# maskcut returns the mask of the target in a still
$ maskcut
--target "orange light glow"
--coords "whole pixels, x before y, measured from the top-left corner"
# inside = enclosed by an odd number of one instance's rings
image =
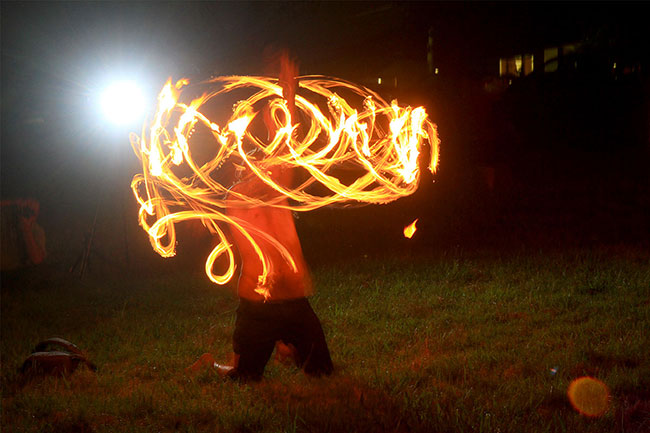
[[[407,225],[404,229],[404,235],[406,238],[411,239],[417,229],[416,226],[418,219],[415,219],[411,224]]]
[[[603,415],[607,410],[609,403],[609,391],[606,385],[601,380],[586,376],[574,380],[569,386],[567,393],[569,399],[573,407],[579,412],[584,415],[592,417],[597,417]]]
[[[234,256],[225,228],[238,231],[252,244],[262,264],[262,273],[259,277],[259,291],[264,293],[271,268],[267,256],[254,241],[251,233],[263,238],[276,248],[291,267],[296,268],[293,258],[280,243],[241,220],[225,214],[225,208],[279,207],[301,212],[332,205],[384,204],[414,193],[420,180],[418,159],[427,144],[432,158],[424,163],[432,173],[437,168],[439,141],[435,125],[428,119],[424,108],[400,107],[395,100],[389,104],[374,92],[339,79],[317,76],[300,77],[295,99],[296,112],[293,120],[277,79],[263,77],[231,76],[216,78],[194,85],[184,78],[174,85],[169,79],[159,94],[157,108],[150,125],[144,127],[141,135],[131,134],[131,144],[142,165],[142,173],[135,175],[131,187],[140,206],[139,223],[148,234],[155,251],[164,257],[174,256],[176,244],[175,224],[186,220],[199,220],[219,243],[208,256],[205,267],[208,277],[217,284],[226,284],[235,273]],[[228,190],[234,182],[234,173],[256,176],[276,192],[274,197],[255,197]],[[278,166],[298,169],[301,183],[294,188],[274,182],[269,169]],[[235,103],[229,116],[218,123],[206,113],[221,112],[242,96],[247,97]],[[202,88],[202,96],[185,103],[189,89],[195,91]],[[225,268],[215,274],[214,263],[222,256],[226,262]],[[270,118],[274,128],[263,122],[262,111]]]

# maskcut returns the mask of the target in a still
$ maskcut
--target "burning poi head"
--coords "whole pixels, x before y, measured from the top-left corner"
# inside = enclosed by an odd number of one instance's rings
[[[439,141],[435,125],[428,120],[424,107],[400,107],[395,100],[390,105],[374,92],[343,80],[319,76],[301,76],[295,98],[295,120],[292,116],[277,79],[263,77],[232,76],[215,78],[198,85],[208,90],[190,102],[182,102],[181,95],[192,87],[186,78],[172,84],[170,79],[159,93],[157,108],[151,125],[145,128],[140,137],[132,133],[131,144],[142,162],[143,172],[134,177],[131,187],[140,206],[139,223],[148,234],[154,250],[164,257],[174,256],[176,243],[175,224],[186,220],[200,220],[209,232],[218,238],[218,243],[207,258],[205,267],[208,277],[217,284],[226,284],[235,272],[234,255],[225,228],[238,231],[250,241],[263,265],[260,286],[265,283],[269,260],[250,235],[255,229],[244,221],[227,215],[225,211],[228,207],[274,206],[302,212],[333,205],[384,204],[416,192],[420,177],[418,159],[425,145],[430,146],[428,168],[433,173],[437,166]],[[229,190],[233,180],[232,172],[255,176],[277,194],[261,197]],[[279,184],[271,175],[271,168],[279,167],[303,172],[297,186]],[[238,99],[223,123],[207,114],[220,98]],[[281,244],[263,233],[255,233],[269,241],[290,264],[293,259]],[[226,254],[226,268],[218,273],[213,268],[215,259]]]

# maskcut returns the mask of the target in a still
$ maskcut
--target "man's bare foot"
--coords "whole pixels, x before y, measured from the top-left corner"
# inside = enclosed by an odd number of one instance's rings
[[[234,370],[233,366],[226,365],[222,365],[215,362],[214,361],[213,365],[220,377],[226,377]]]
[[[191,365],[185,369],[186,373],[195,374],[203,370],[210,369],[215,369],[221,377],[226,377],[234,370],[234,366],[218,364],[215,360],[214,356],[209,353],[205,353],[200,356],[198,360]]]
[[[198,360],[184,370],[188,373],[194,374],[206,368],[212,367],[215,362],[214,356],[209,353],[205,353],[200,356]]]

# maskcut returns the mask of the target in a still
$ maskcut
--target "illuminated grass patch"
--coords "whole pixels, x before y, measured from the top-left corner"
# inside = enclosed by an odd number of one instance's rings
[[[527,252],[505,255],[487,251],[400,257],[368,257],[352,262],[312,266],[318,292],[312,302],[323,323],[337,372],[329,379],[311,379],[292,368],[271,361],[261,384],[245,385],[224,382],[209,370],[191,378],[183,370],[205,351],[212,351],[217,359],[227,360],[237,301],[227,291],[212,287],[201,275],[177,275],[127,281],[86,279],[82,282],[65,274],[15,274],[2,283],[2,429],[8,431],[386,431],[487,432],[556,431],[579,432],[643,431],[650,386],[650,358],[648,354],[650,318],[650,257],[643,250],[604,250],[555,253]],[[68,339],[86,351],[99,368],[97,375],[82,369],[70,377],[20,383],[16,370],[38,340],[57,335]],[[581,415],[570,403],[566,393],[571,382],[586,375],[604,382],[610,392],[607,410],[599,417]]]

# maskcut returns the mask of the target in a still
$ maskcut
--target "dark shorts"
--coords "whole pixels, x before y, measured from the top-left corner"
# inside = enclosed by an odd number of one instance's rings
[[[244,379],[260,380],[264,369],[273,352],[277,340],[295,346],[297,353],[297,363],[307,374],[316,376],[332,374],[333,367],[324,334],[319,320],[306,298],[263,303],[255,302],[240,298],[233,338],[233,350],[239,357],[238,365],[232,376]]]

